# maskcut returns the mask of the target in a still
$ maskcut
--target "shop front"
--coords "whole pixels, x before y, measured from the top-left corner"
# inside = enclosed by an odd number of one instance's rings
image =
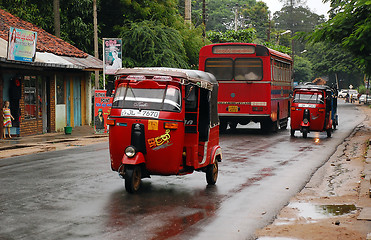
[[[91,81],[90,76],[93,71],[103,71],[103,62],[36,26],[0,9],[0,55],[0,103],[2,107],[5,101],[9,101],[11,114],[14,118],[11,129],[11,136],[22,136],[59,131],[63,131],[66,126],[74,127],[90,124],[92,118],[91,111],[92,107],[91,98]],[[0,120],[3,121],[3,114],[0,114]],[[3,131],[3,124],[0,124],[0,130]],[[21,55],[27,53],[27,56]]]

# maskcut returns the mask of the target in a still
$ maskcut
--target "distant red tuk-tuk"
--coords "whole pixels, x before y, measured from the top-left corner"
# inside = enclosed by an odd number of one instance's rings
[[[202,171],[206,173],[206,179],[208,184],[212,185],[216,183],[218,174],[218,164],[222,159],[222,153],[219,144],[219,122],[217,110],[218,83],[212,74],[196,70],[190,70],[166,68],[135,68],[131,69],[121,69],[116,72],[115,93],[110,116],[107,121],[109,128],[109,146],[112,170],[118,172],[121,177],[125,179],[125,187],[128,192],[135,193],[140,187],[142,178],[146,178],[152,175],[180,175],[189,174],[195,171]]]
[[[333,95],[333,91],[329,86],[321,85],[299,85],[294,88],[292,104],[291,105],[291,136],[294,136],[296,130],[300,130],[302,133],[304,138],[306,138],[308,133],[312,131],[326,131],[328,137],[331,137],[332,131],[332,127],[336,127],[338,119],[336,113],[337,103],[337,98]]]

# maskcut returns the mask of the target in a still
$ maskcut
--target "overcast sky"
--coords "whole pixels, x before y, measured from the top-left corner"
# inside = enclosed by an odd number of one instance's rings
[[[329,2],[325,4],[321,1],[323,0],[307,0],[306,3],[306,4],[311,10],[313,12],[319,15],[325,15],[327,19],[328,17],[327,11],[330,9],[330,4]],[[280,10],[282,7],[282,3],[278,0],[261,0],[266,3],[269,8],[273,15],[273,13]]]

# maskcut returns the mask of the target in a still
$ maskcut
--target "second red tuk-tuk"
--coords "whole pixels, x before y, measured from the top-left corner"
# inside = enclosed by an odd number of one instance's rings
[[[336,98],[333,97],[333,91],[329,86],[323,85],[310,85],[299,85],[294,88],[292,104],[291,105],[291,136],[294,136],[296,130],[302,132],[304,138],[306,138],[308,133],[312,131],[326,131],[328,137],[331,137],[333,124],[335,127],[337,123],[337,116],[332,116],[336,114]]]
[[[190,70],[166,68],[135,68],[131,69],[121,69],[116,72],[115,94],[110,115],[107,121],[109,128],[109,145],[112,170],[118,172],[125,180],[125,188],[130,194],[139,190],[141,183],[141,179],[155,175],[180,175],[189,174],[195,171],[202,171],[206,173],[207,184],[215,184],[218,176],[218,164],[222,159],[222,153],[219,144],[219,122],[217,108],[218,83],[212,74],[196,70]]]

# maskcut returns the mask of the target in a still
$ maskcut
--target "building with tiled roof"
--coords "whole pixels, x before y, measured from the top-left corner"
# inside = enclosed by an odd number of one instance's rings
[[[2,106],[4,101],[9,101],[11,112],[15,119],[12,123],[11,134],[19,136],[59,131],[66,126],[78,126],[91,124],[91,110],[91,71],[102,71],[103,67],[102,61],[80,50],[74,46],[34,25],[0,9],[0,103]],[[8,41],[10,28],[33,31],[37,33],[36,51],[32,61],[22,61],[8,60]],[[0,114],[0,121],[2,121],[2,114]],[[0,129],[2,133],[2,123]]]

